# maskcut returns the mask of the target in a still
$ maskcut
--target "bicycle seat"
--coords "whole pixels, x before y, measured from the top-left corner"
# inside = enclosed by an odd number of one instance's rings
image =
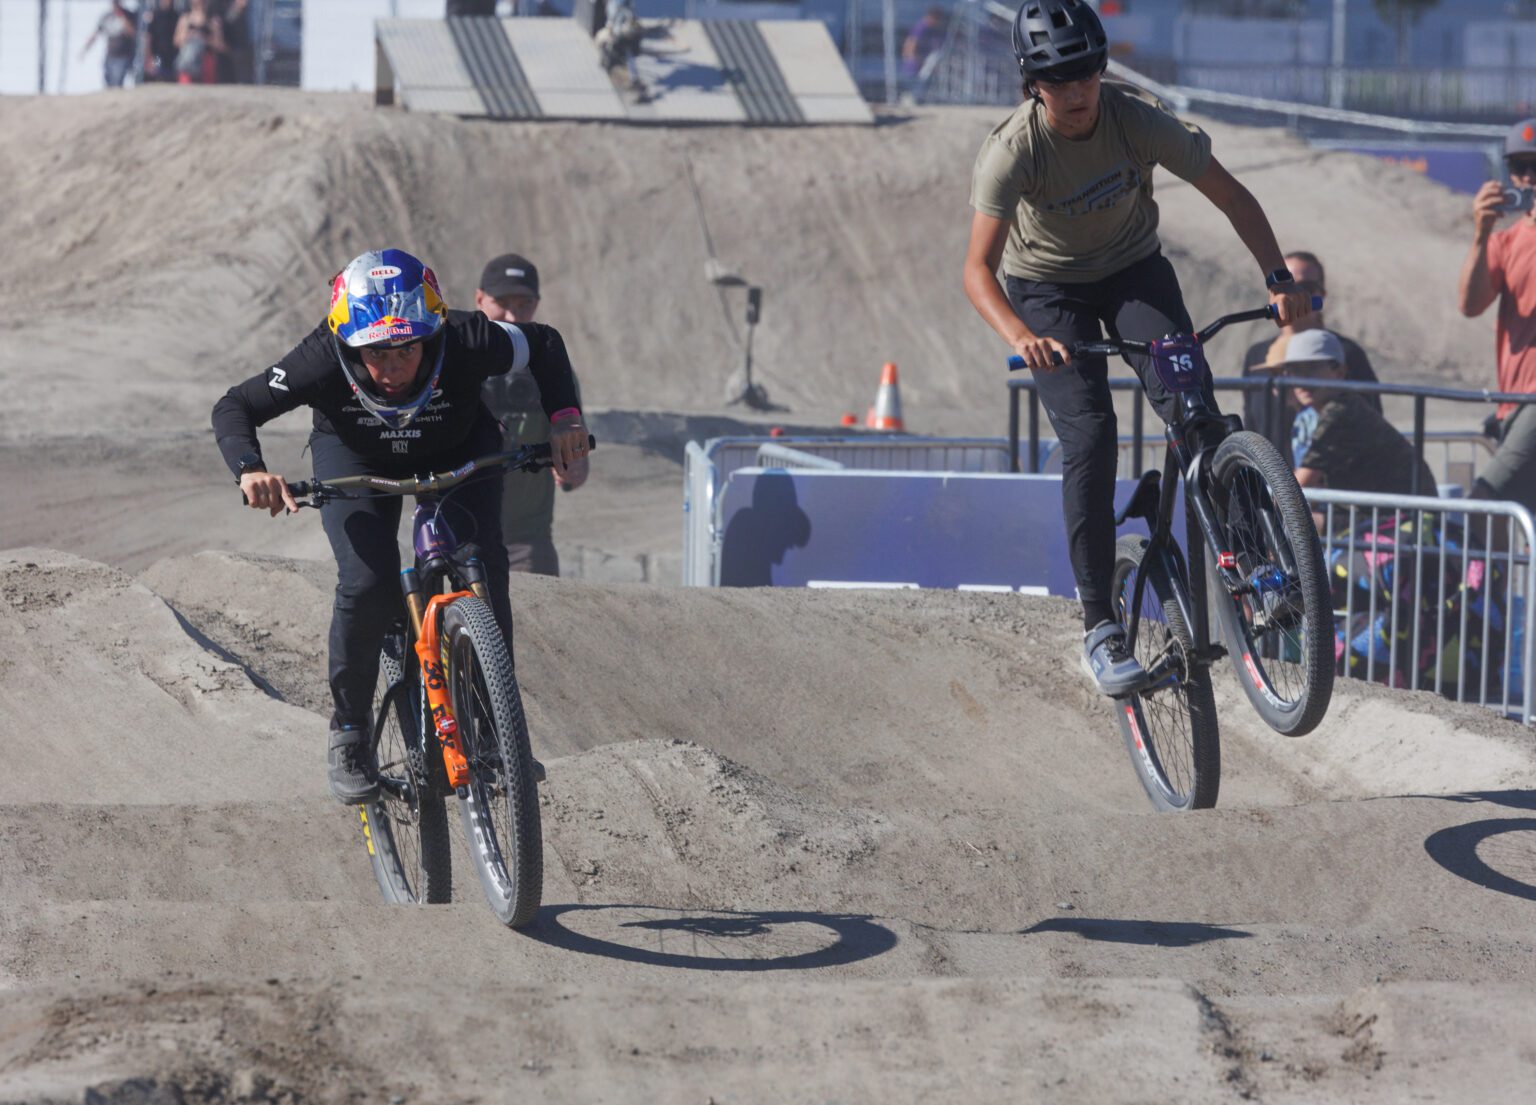
[[[1143,473],[1136,488],[1124,507],[1115,516],[1115,527],[1120,527],[1130,518],[1134,517],[1146,520],[1150,526],[1155,527],[1159,505],[1161,472],[1157,470],[1150,470]]]

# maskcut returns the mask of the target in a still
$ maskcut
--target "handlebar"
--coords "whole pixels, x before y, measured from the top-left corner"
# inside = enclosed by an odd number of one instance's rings
[[[1152,342],[1121,339],[1091,342],[1078,342],[1069,347],[1074,358],[1098,355],[1122,355],[1126,353],[1148,353]],[[1220,317],[1193,335],[1202,345],[1227,325],[1277,317],[1274,303],[1262,307]],[[1014,354],[1007,357],[1010,372],[1026,368],[1026,363],[1021,356]],[[1313,311],[1322,310],[1323,296],[1312,296],[1311,303]],[[1052,351],[1052,364],[1060,366],[1064,363],[1059,353]]]
[[[474,459],[457,468],[420,477],[393,479],[372,475],[350,476],[324,481],[318,480],[294,481],[287,485],[295,499],[308,499],[299,506],[318,507],[329,499],[347,497],[349,492],[366,491],[379,495],[394,496],[439,494],[459,485],[476,473],[502,468],[532,472],[554,466],[548,442],[525,445],[519,448]],[[588,450],[595,450],[597,443],[595,437],[588,435]]]

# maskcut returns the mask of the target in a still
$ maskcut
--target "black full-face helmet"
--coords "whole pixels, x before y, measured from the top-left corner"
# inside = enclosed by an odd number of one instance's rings
[[[1013,49],[1025,82],[1043,81],[1053,83],[1081,80],[1105,71],[1108,58],[1107,37],[1097,12],[1084,0],[1024,0],[1017,12],[1012,29]]]

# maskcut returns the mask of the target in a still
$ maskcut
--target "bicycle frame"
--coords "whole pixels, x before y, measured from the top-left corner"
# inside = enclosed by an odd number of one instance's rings
[[[457,790],[469,784],[470,772],[448,694],[448,661],[438,629],[440,611],[448,604],[471,593],[489,604],[490,595],[478,557],[460,558],[458,542],[441,510],[441,496],[477,472],[505,467],[534,469],[546,466],[551,452],[547,444],[538,444],[479,458],[450,471],[406,479],[366,476],[345,477],[330,481],[298,481],[289,486],[295,498],[313,497],[299,505],[317,507],[327,500],[367,490],[386,495],[418,497],[412,520],[414,565],[401,571],[400,581],[409,618],[408,632],[422,675],[430,717],[444,760],[448,781]],[[427,597],[422,590],[422,575],[441,576],[457,589]],[[366,807],[359,807],[366,828]],[[588,438],[590,449],[596,446],[595,438]]]
[[[1206,342],[1228,324],[1276,317],[1273,305],[1221,317],[1195,334],[1170,336],[1157,341],[1116,340],[1078,343],[1071,348],[1074,357],[1139,353],[1150,357],[1158,377],[1176,401],[1174,415],[1166,427],[1166,476],[1156,470],[1145,473],[1125,508],[1115,516],[1116,529],[1132,516],[1145,519],[1151,532],[1146,559],[1158,558],[1171,578],[1189,580],[1188,594],[1179,596],[1181,611],[1194,639],[1196,661],[1208,663],[1225,655],[1225,649],[1211,643],[1205,556],[1186,554],[1172,538],[1172,522],[1180,476],[1185,481],[1186,541],[1200,531],[1223,588],[1233,596],[1253,590],[1251,584],[1236,573],[1236,556],[1217,541],[1222,530],[1207,492],[1207,459],[1225,436],[1242,428],[1239,416],[1221,414],[1207,403],[1203,388],[1210,375],[1202,349]],[[1127,627],[1127,647],[1134,653],[1147,574],[1138,571]],[[1148,673],[1147,686],[1157,686],[1172,674],[1172,661],[1165,656]],[[1008,362],[1013,371],[1025,366],[1021,357],[1011,356]],[[1321,297],[1312,298],[1313,310],[1322,309]]]

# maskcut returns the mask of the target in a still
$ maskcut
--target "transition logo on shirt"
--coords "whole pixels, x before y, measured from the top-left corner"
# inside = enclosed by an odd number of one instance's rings
[[[1047,202],[1044,209],[1051,214],[1070,216],[1080,216],[1113,208],[1139,191],[1142,185],[1142,178],[1139,168],[1128,162],[1123,162],[1112,170],[1066,198]]]

